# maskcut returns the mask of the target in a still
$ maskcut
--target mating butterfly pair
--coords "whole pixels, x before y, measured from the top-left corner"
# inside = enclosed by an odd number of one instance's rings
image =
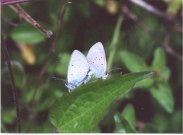
[[[65,84],[68,88],[69,90],[73,90],[79,86],[84,83],[86,83],[91,79],[91,75],[93,75],[97,78],[99,78],[106,79],[108,75],[106,71],[106,58],[104,48],[101,42],[98,42],[91,47],[86,57],[79,51],[78,50],[74,50],[71,56],[71,57],[68,68],[67,77],[67,83]]]

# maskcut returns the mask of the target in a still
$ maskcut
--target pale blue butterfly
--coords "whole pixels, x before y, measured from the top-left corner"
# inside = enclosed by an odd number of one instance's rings
[[[68,68],[67,77],[67,83],[65,83],[66,87],[68,87],[69,90],[73,90],[79,86],[84,83],[87,83],[91,78],[92,73],[96,78],[99,78],[106,79],[108,75],[106,71],[106,58],[104,48],[101,42],[98,42],[91,47],[86,58],[80,51],[76,50],[74,50],[71,56],[71,57]]]
[[[68,87],[69,91],[72,90],[73,90],[79,86],[83,83],[85,83],[89,81],[90,79],[90,75],[91,77],[90,72],[89,65],[86,58],[80,51],[76,50],[74,50],[71,56],[71,57],[68,68],[67,77],[67,83],[65,83],[66,87]]]
[[[92,73],[96,78],[99,78],[106,79],[108,75],[109,74],[105,71],[107,70],[106,57],[104,48],[101,42],[98,42],[92,46],[89,51],[87,55],[87,60],[89,64],[90,69]]]

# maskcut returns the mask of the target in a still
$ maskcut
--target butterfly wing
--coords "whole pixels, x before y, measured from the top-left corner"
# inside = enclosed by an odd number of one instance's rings
[[[90,49],[87,55],[87,60],[89,64],[90,68],[94,75],[98,78],[103,78],[106,74],[106,58],[104,48],[101,42],[97,42],[99,43],[94,44]]]
[[[67,78],[68,84],[71,84],[75,86],[78,86],[83,83],[83,82],[87,76],[87,74],[89,70],[89,65],[86,58],[80,51],[76,50],[74,50],[71,56],[71,58],[69,64],[67,75]]]

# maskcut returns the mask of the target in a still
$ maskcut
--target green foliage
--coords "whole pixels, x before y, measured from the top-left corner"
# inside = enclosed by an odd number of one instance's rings
[[[153,70],[157,73],[158,77],[159,82],[160,81],[164,81],[167,82],[170,76],[170,71],[168,67],[166,65],[166,59],[164,51],[160,48],[157,48],[154,54],[154,57],[152,65]]]
[[[164,67],[166,63],[165,53],[164,52],[161,48],[157,48],[154,54],[154,57],[152,65],[153,65],[153,68],[160,68],[160,69]]]
[[[137,133],[137,132],[134,127],[129,124],[129,120],[128,122],[124,117],[119,114],[116,114],[115,117],[116,125],[116,129],[117,133]]]
[[[129,104],[129,105],[126,106],[122,113],[123,114],[116,113],[114,116],[116,127],[115,132],[120,133],[137,133],[137,131],[135,129],[136,120],[135,116],[135,112],[133,106]]]
[[[128,51],[124,51],[120,52],[120,57],[123,63],[127,69],[131,72],[135,72],[148,70],[149,69],[147,65],[143,59],[137,55],[132,53]],[[147,87],[151,85],[153,81],[151,78],[149,78],[147,79],[142,81],[137,84],[136,87]]]
[[[144,60],[140,57],[134,54],[127,51],[123,51],[120,53],[121,59],[122,61],[129,71],[133,72],[137,72],[141,71],[148,70],[148,68]]]
[[[180,9],[182,5],[182,1],[180,0],[176,0],[168,2],[170,3],[167,10],[169,12],[167,13],[176,14],[179,9]]]
[[[35,44],[40,42],[44,40],[45,38],[43,34],[35,28],[29,24],[22,24],[18,26],[13,30],[12,35],[13,40],[18,43],[25,44]]]
[[[72,92],[68,95],[65,95],[61,100],[57,101],[53,108],[51,109],[50,118],[51,121],[56,128],[58,128],[60,132],[91,132],[91,131],[98,123],[102,118],[104,114],[115,99],[121,95],[125,94],[127,92],[133,87],[135,83],[146,78],[151,75],[152,75],[152,72],[141,72],[137,73],[134,73],[121,76],[112,77],[112,78],[104,81],[92,82],[91,83],[79,88]]]
[[[59,59],[58,63],[56,67],[56,72],[60,74],[66,75],[67,74],[67,70],[69,62],[70,56],[69,54],[64,53],[59,55]]]
[[[135,111],[132,105],[128,104],[130,105],[127,105],[123,111],[122,115],[132,127],[135,127],[136,121],[135,115]]]
[[[114,116],[115,124],[115,128],[114,132],[117,133],[125,133],[125,131],[124,127],[123,127],[121,122],[120,115],[119,114],[115,114]]]
[[[182,111],[177,111],[171,114],[167,114],[162,112],[158,113],[154,116],[152,121],[150,122],[152,123],[147,124],[145,128],[143,130],[144,133],[152,132],[153,133],[172,133],[177,132],[175,133],[180,133],[182,132],[182,128],[180,123],[182,122]]]
[[[16,18],[17,15],[8,7],[7,6],[3,6],[2,8],[3,12],[2,13],[5,18],[5,19],[10,20]]]
[[[157,100],[160,105],[161,103],[161,105],[167,112],[172,113],[174,108],[174,101],[171,89],[168,85],[169,84],[158,84],[157,87],[155,86],[151,88],[151,92],[153,97]]]
[[[170,113],[173,111],[174,105],[174,101],[172,93],[170,88],[167,82],[170,76],[170,71],[168,67],[166,65],[166,59],[164,51],[160,48],[157,48],[155,51],[153,61],[151,67],[152,70],[155,71],[156,75],[155,74],[154,79],[150,78],[143,81],[137,84],[136,87],[147,87],[152,86],[150,87],[151,93],[152,95],[155,99],[166,111]],[[122,51],[120,54],[122,61],[129,71],[133,72],[138,71],[143,71],[148,69],[148,67],[144,60],[140,57],[134,54],[127,51]],[[153,83],[154,82],[159,82],[156,84],[152,85]]]
[[[14,110],[13,112],[13,108],[9,108],[6,110],[4,110],[1,112],[4,117],[2,117],[2,122],[8,124],[12,123],[13,119],[14,121],[16,117],[16,114]],[[6,114],[6,115],[5,116],[5,114]]]
[[[93,0],[97,5],[103,7],[105,5],[105,1],[103,0]]]

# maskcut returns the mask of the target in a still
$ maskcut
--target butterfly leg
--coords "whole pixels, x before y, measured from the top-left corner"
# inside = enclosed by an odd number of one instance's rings
[[[69,90],[69,92],[75,89],[77,86],[74,85],[70,83],[65,83],[65,85]]]

